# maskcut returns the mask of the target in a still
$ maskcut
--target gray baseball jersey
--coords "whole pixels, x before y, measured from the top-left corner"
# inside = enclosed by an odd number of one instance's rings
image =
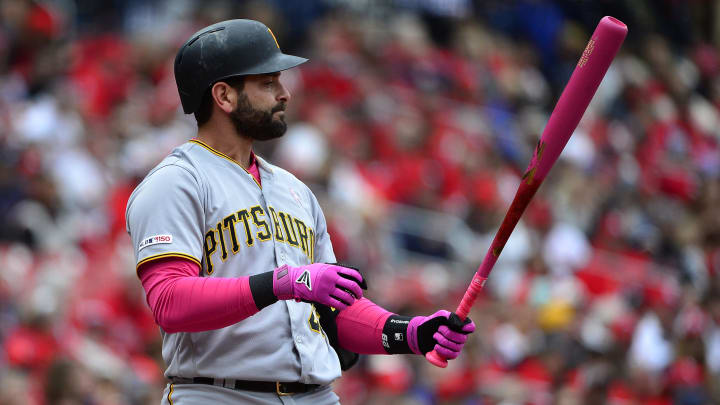
[[[315,197],[308,187],[291,174],[258,158],[261,186],[249,172],[228,156],[197,140],[191,140],[177,148],[147,175],[130,197],[126,212],[127,228],[134,246],[137,265],[163,257],[186,258],[200,264],[202,277],[233,277],[248,276],[272,270],[284,264],[298,266],[318,262],[336,262],[323,214]],[[311,304],[289,300],[274,303],[245,320],[221,329],[190,333],[162,333],[163,343],[162,354],[167,366],[165,376],[225,378],[266,381],[297,381],[310,384],[327,384],[340,376],[341,371],[337,355],[320,327],[317,313]]]

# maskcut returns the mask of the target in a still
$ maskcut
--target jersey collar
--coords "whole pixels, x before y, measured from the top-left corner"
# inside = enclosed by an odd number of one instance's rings
[[[219,157],[223,158],[232,162],[237,165],[245,171],[253,180],[258,186],[258,187],[262,188],[261,184],[256,180],[254,176],[237,161],[229,156],[211,147],[205,143],[197,139],[194,138],[189,140],[189,142],[196,144],[204,148],[213,154]],[[271,172],[272,170],[268,166],[264,160],[260,158],[251,151],[252,156],[254,156],[260,170],[266,169]]]

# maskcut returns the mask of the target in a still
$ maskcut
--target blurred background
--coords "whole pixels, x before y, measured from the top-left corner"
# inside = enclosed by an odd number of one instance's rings
[[[417,356],[366,356],[334,385],[344,405],[363,404],[663,404],[704,405],[720,401],[720,0],[631,0],[297,0],[293,1],[139,0],[1,0],[0,9],[0,404],[158,404],[164,384],[160,337],[134,272],[133,255],[124,220],[125,203],[134,186],[173,148],[196,134],[194,118],[182,114],[171,68],[177,48],[198,28],[229,18],[256,18],[273,29],[284,51],[308,57],[311,62],[282,74],[293,95],[288,112],[289,131],[281,140],[256,145],[258,154],[295,173],[313,189],[323,206],[338,259],[362,268],[370,281],[370,298],[396,313],[419,314],[455,308],[500,223],[550,113],[598,20],[608,14],[629,25],[629,35],[587,112],[508,244],[471,316],[479,327],[460,358],[441,371]]]

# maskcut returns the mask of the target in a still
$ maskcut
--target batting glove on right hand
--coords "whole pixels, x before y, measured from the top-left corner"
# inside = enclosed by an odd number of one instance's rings
[[[294,299],[298,301],[305,301],[318,303],[342,310],[353,304],[356,300],[362,297],[362,288],[365,284],[361,274],[356,270],[343,266],[321,263],[316,263],[305,266],[295,267],[285,265],[274,270],[273,279],[273,292],[277,298],[281,300]]]

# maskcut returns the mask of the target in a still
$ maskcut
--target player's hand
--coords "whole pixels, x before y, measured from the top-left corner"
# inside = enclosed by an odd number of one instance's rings
[[[365,283],[361,275],[357,270],[339,265],[320,263],[315,263],[306,266],[294,267],[286,265],[274,270],[273,279],[273,291],[277,298],[281,300],[294,299],[300,301],[309,301],[333,307],[339,310],[345,309],[363,296],[362,289]]]
[[[475,330],[475,324],[468,318],[463,321],[455,314],[445,310],[441,310],[429,316],[418,316],[411,319],[409,323],[407,332],[409,348],[416,354],[424,355],[428,352],[434,349],[445,359],[453,359],[457,358],[467,340],[469,334]]]

